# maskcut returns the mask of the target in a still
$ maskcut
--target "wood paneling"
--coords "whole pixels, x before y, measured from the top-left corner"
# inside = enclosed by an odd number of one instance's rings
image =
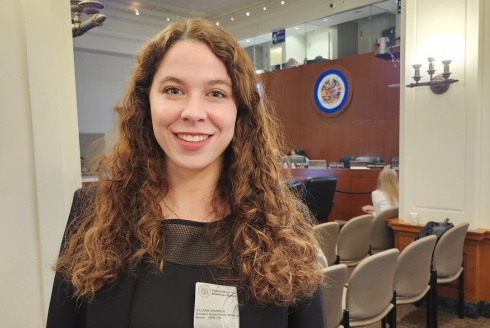
[[[298,148],[303,148],[311,159],[325,159],[329,162],[336,162],[343,155],[361,156],[366,155],[381,156],[386,163],[390,162],[392,157],[399,156],[399,88],[387,88],[388,84],[399,83],[399,67],[395,67],[392,62],[376,58],[373,52],[329,61],[325,61],[308,65],[263,74],[263,85],[271,100],[274,104],[279,117],[286,128],[286,132],[293,147]],[[350,105],[340,116],[330,117],[321,114],[317,108],[313,97],[315,84],[320,75],[326,70],[340,66],[347,71],[352,80],[353,96]]]
[[[486,301],[490,301],[490,279],[487,277],[490,269],[490,230],[480,229],[469,229],[465,239],[463,251],[465,274],[465,301],[476,303],[481,300]],[[425,225],[412,225],[397,219],[389,220],[389,225],[394,230],[395,236],[395,247],[401,251],[411,243],[420,230]],[[458,299],[458,283],[456,281],[451,283],[438,286],[438,294],[442,296]]]

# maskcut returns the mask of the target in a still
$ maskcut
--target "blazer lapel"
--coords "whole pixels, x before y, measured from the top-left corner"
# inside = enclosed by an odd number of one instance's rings
[[[136,286],[137,279],[133,278],[127,278],[117,283],[111,288],[95,299],[94,302],[87,304],[87,328],[105,328],[109,327],[114,328],[128,328],[134,291]]]

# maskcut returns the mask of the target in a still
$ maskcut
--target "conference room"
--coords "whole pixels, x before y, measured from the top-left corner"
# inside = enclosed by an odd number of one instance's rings
[[[261,82],[258,86],[269,97],[285,130],[290,148],[302,149],[309,159],[308,166],[287,163],[292,178],[302,182],[311,177],[328,176],[337,179],[330,213],[318,221],[344,223],[366,214],[361,207],[370,204],[382,166],[393,166],[399,176],[399,198],[397,215],[386,224],[393,234],[393,246],[401,252],[410,245],[422,227],[429,221],[442,222],[447,218],[456,226],[469,223],[463,248],[465,317],[470,323],[489,318],[490,282],[486,275],[490,267],[490,146],[490,95],[486,91],[490,83],[489,59],[490,7],[486,1],[441,1],[402,0],[400,5],[394,1],[352,0],[259,1],[252,4],[245,1],[210,1],[205,5],[184,1],[100,1],[106,7],[99,12],[107,17],[104,24],[73,38],[63,18],[71,15],[69,2],[62,4],[44,0],[35,2],[8,0],[5,11],[13,13],[0,22],[3,31],[13,31],[1,37],[6,47],[2,57],[2,99],[4,103],[2,133],[3,176],[0,209],[2,220],[2,248],[10,250],[2,255],[3,322],[8,326],[37,327],[45,324],[54,273],[51,266],[56,259],[75,189],[96,178],[89,173],[82,177],[79,157],[83,156],[88,169],[92,154],[109,149],[115,120],[113,109],[127,84],[134,54],[143,43],[171,22],[184,19],[190,15],[208,18],[226,29],[248,53]],[[458,313],[459,283],[438,285],[439,305],[439,326],[456,325]],[[430,70],[435,77],[446,72],[453,83],[429,85]],[[335,81],[342,92],[329,98],[324,91]],[[414,309],[425,320],[425,307]],[[410,224],[410,214],[416,214],[417,224]],[[22,305],[23,311],[13,309],[9,304]],[[101,137],[108,138],[95,146],[90,146]],[[85,21],[90,17],[83,13],[80,18]]]

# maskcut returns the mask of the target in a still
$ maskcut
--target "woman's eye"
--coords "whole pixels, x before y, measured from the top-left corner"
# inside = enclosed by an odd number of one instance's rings
[[[164,93],[172,95],[177,95],[182,94],[182,91],[180,89],[171,87],[172,88],[168,88],[164,90]]]
[[[221,98],[225,97],[225,96],[222,92],[218,91],[212,91],[208,94],[212,97]]]

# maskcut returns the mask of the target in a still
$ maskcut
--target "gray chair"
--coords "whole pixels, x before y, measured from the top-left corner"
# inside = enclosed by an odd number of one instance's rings
[[[458,313],[460,318],[464,318],[464,274],[463,251],[463,247],[467,231],[469,227],[469,223],[465,222],[455,226],[444,233],[435,246],[432,265],[436,278],[431,283],[434,310],[433,321],[433,327],[437,328],[437,285],[451,282],[459,278],[459,282],[458,286],[459,296]]]
[[[326,281],[326,288],[322,288],[325,304],[325,309],[327,325],[328,328],[337,328],[342,327],[340,324],[343,317],[342,298],[343,300],[344,286],[348,272],[347,266],[343,265],[336,265],[322,270]]]
[[[339,256],[340,262],[349,266],[354,266],[361,262],[365,257],[369,256],[370,248],[370,242],[373,216],[368,214],[366,215],[362,215],[351,219],[345,223],[339,234],[339,239],[337,245],[337,252]]]
[[[353,271],[346,289],[344,291],[344,317],[342,323],[344,327],[356,327],[370,325],[382,319],[383,328],[386,324],[387,315],[391,313],[390,318],[390,328],[396,328],[396,293],[393,287],[394,274],[399,252],[397,249],[391,249],[371,256],[363,260]]]
[[[396,305],[411,304],[417,302],[425,296],[427,301],[427,327],[431,327],[432,321],[432,303],[430,290],[431,270],[431,262],[432,256],[437,239],[437,236],[432,235],[420,239],[411,243],[403,250],[399,256],[395,271],[393,288],[396,290]]]
[[[394,234],[392,229],[387,224],[386,220],[398,217],[398,206],[390,209],[383,211],[377,214],[374,218],[372,223],[371,242],[371,254],[373,254],[385,250],[389,249],[394,248]]]
[[[339,262],[338,261],[336,249],[338,240],[339,230],[339,224],[336,222],[329,222],[320,224],[314,226],[314,234],[317,241],[319,245],[326,257],[329,267]]]

